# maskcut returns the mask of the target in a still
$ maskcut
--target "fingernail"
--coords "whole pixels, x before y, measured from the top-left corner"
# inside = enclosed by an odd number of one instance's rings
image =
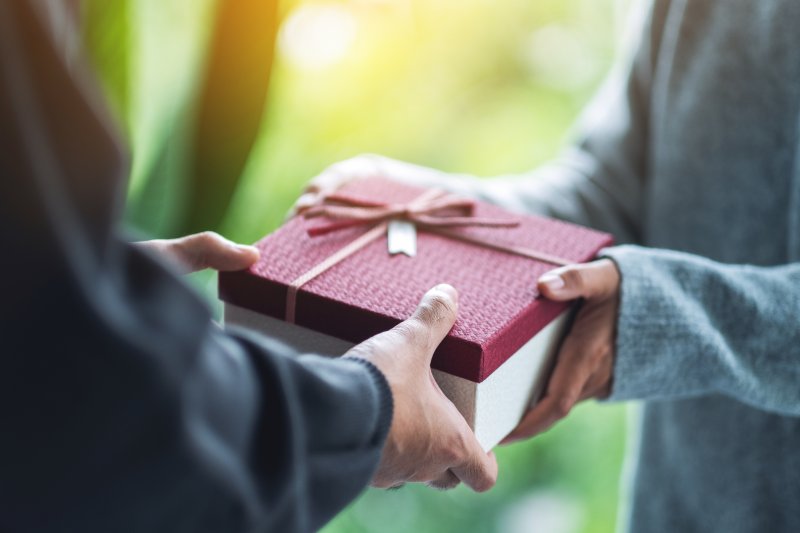
[[[547,273],[539,278],[539,283],[545,285],[549,289],[553,291],[557,291],[565,287],[565,282],[563,278],[557,274]]]
[[[458,304],[458,293],[454,287],[448,284],[440,284],[435,286],[432,290],[444,293],[455,303]]]

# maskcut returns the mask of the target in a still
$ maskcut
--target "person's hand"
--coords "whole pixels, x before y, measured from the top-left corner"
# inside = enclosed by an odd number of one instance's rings
[[[184,272],[189,273],[209,268],[220,271],[232,271],[246,269],[259,259],[259,250],[252,246],[234,243],[213,232],[205,232],[174,239],[161,239],[137,242],[133,244],[175,265]]]
[[[384,167],[390,160],[375,155],[365,154],[335,163],[327,168],[321,173],[310,180],[303,192],[289,212],[289,217],[302,213],[319,202],[321,198],[334,192],[349,181],[382,175],[385,175],[387,171]]]
[[[332,193],[350,181],[373,177],[381,177],[408,184],[426,187],[437,186],[443,186],[442,181],[447,175],[442,172],[429,168],[373,154],[364,154],[333,164],[311,180],[303,193],[289,212],[290,217],[302,213],[311,207],[318,204],[323,197]]]
[[[394,400],[394,413],[392,423],[377,472],[372,481],[374,486],[382,488],[398,487],[407,482],[423,482],[436,488],[445,489],[454,487],[462,481],[475,491],[486,491],[496,483],[497,465],[494,454],[484,452],[463,417],[441,391],[432,375],[430,364],[433,352],[455,323],[457,309],[457,292],[450,285],[438,285],[425,295],[412,317],[391,330],[380,334],[355,347],[347,353],[345,357],[359,357],[370,361],[384,373],[392,391]]]
[[[544,431],[568,414],[577,402],[591,398],[604,398],[610,394],[612,384],[617,315],[619,303],[620,274],[614,262],[606,258],[589,263],[563,267],[544,274],[537,283],[543,295],[551,300],[564,301],[584,298],[571,330],[562,343],[555,366],[542,399],[527,413],[514,431],[503,440],[504,444],[532,437]]]

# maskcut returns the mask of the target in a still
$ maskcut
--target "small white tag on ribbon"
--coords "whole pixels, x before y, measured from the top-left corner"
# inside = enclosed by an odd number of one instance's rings
[[[410,257],[415,257],[417,248],[417,232],[414,224],[404,220],[390,220],[387,233],[388,251],[390,255],[402,253]]]

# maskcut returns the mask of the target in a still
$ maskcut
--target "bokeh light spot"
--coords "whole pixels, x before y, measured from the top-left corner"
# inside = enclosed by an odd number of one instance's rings
[[[357,29],[357,20],[345,6],[324,4],[306,4],[300,6],[291,12],[281,29],[279,39],[279,49],[281,54],[292,66],[304,70],[321,70],[334,66],[344,58],[355,40]]]
[[[523,52],[524,59],[540,84],[563,90],[576,90],[591,84],[597,76],[598,70],[606,66],[598,59],[588,43],[581,39],[575,30],[561,25],[550,25],[533,32],[524,43]]]

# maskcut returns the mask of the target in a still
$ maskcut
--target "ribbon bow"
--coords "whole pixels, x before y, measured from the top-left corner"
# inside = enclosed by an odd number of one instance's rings
[[[471,200],[448,194],[441,190],[431,189],[422,195],[406,203],[381,203],[336,193],[325,196],[322,201],[305,212],[305,218],[325,217],[334,221],[328,223],[311,227],[307,231],[308,235],[313,237],[356,226],[377,224],[393,220],[405,220],[421,228],[486,227],[519,227],[519,221],[512,219],[481,218],[473,216],[475,203]]]

